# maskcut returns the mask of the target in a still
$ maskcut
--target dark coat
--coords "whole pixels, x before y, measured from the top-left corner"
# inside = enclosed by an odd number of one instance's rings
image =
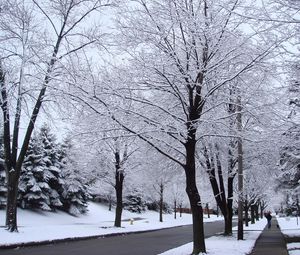
[[[268,221],[271,221],[272,217],[270,213],[268,213],[264,216],[266,217]]]

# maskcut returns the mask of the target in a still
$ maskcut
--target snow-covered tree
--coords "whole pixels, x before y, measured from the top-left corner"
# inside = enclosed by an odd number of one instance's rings
[[[171,161],[165,159],[163,155],[160,154],[148,145],[145,145],[143,149],[143,158],[144,156],[143,164],[141,167],[145,180],[141,180],[144,182],[145,197],[147,197],[147,206],[154,210],[159,211],[159,221],[163,223],[163,213],[170,212],[170,204],[174,204],[174,200],[171,198],[171,194],[172,183],[177,181],[177,179],[182,173],[179,167]],[[168,174],[172,171],[173,173],[172,175]],[[174,193],[172,195],[176,196]],[[179,202],[179,198],[177,198],[177,199]],[[178,190],[177,193],[178,196]]]
[[[62,173],[62,177],[64,181],[62,188],[61,200],[63,204],[63,209],[73,215],[76,215],[84,213],[87,211],[87,202],[89,198],[88,187],[86,184],[87,181],[82,173],[81,168],[78,162],[78,156],[75,151],[70,139],[65,139],[60,146],[60,156],[59,160],[61,168]]]
[[[132,212],[138,213],[142,213],[146,208],[146,204],[145,202],[143,193],[140,188],[136,187],[134,187],[128,191],[128,195],[126,195],[124,203],[124,209],[128,210]]]
[[[44,159],[43,150],[41,142],[36,136],[33,136],[30,141],[29,145],[24,161],[21,173],[19,185],[18,202],[22,208],[35,208],[50,211],[52,206],[50,200],[51,189],[48,183],[48,177],[44,174],[47,172],[46,167],[46,163]]]
[[[95,20],[88,22],[91,13],[110,5],[112,1],[106,0],[101,1],[95,0],[75,1],[71,0],[45,1],[36,0],[32,1],[12,0],[1,1],[0,30],[1,49],[0,64],[0,81],[1,93],[0,103],[3,116],[3,122],[6,174],[8,189],[7,195],[6,218],[7,229],[12,232],[17,230],[17,197],[19,178],[24,160],[37,118],[46,102],[46,97],[51,89],[51,85],[59,78],[63,78],[54,86],[55,90],[64,85],[63,74],[66,67],[70,65],[66,59],[75,53],[77,53],[97,41],[99,35]],[[55,193],[51,201],[59,206],[59,201],[54,202]]]
[[[132,6],[130,2],[119,14],[119,25],[121,32],[122,43],[131,57],[128,77],[136,77],[127,84],[131,89],[125,97],[133,101],[137,108],[130,109],[133,116],[138,119],[135,123],[140,124],[133,127],[121,121],[119,123],[148,143],[165,156],[182,166],[186,175],[186,190],[190,201],[193,217],[193,245],[193,254],[206,252],[204,239],[203,224],[203,211],[201,197],[199,193],[196,181],[196,164],[195,156],[197,142],[201,136],[208,134],[212,127],[205,129],[201,126],[206,120],[205,115],[214,107],[218,107],[218,104],[208,104],[213,94],[226,84],[237,79],[243,73],[247,72],[256,63],[263,58],[272,47],[272,43],[264,49],[250,42],[239,27],[243,23],[234,13],[239,11],[239,1],[183,1],[179,0],[151,1],[138,0]],[[124,98],[123,89],[119,96]],[[115,119],[119,116],[115,114]]]
[[[180,181],[181,178],[177,178],[177,180],[172,182],[171,195],[173,202],[174,217],[176,220],[177,216],[177,212],[179,211],[180,213],[180,217],[182,217],[182,209],[183,203],[185,199],[184,189],[181,187],[179,186],[183,184]]]
[[[41,144],[41,152],[43,160],[45,163],[43,170],[44,177],[48,184],[50,188],[50,192],[49,196],[50,200],[50,205],[53,209],[62,207],[61,196],[63,189],[64,180],[61,167],[60,160],[59,162],[60,156],[60,152],[56,137],[51,131],[49,126],[45,123],[40,129],[37,137]]]
[[[82,147],[88,147],[89,153],[88,166],[86,170],[89,174],[88,178],[93,185],[90,186],[94,189],[93,193],[103,200],[107,200],[110,209],[112,204],[116,205],[115,210],[115,217],[114,226],[121,227],[121,222],[123,206],[123,196],[126,179],[138,163],[134,161],[135,153],[137,150],[138,146],[136,142],[137,139],[128,136],[128,132],[121,128],[109,117],[101,114],[101,112],[96,112],[85,105],[80,106],[82,107],[78,107],[79,113],[79,117],[75,121],[76,123],[73,132],[77,134],[78,139]],[[115,192],[112,194],[112,187]],[[96,185],[98,190],[94,190]]]
[[[190,201],[193,217],[193,238],[194,244],[192,253],[206,252],[204,239],[203,218],[203,211],[202,204],[196,181],[196,167],[195,156],[197,141],[210,130],[200,127],[204,115],[210,111],[212,105],[206,105],[214,93],[224,86],[252,68],[258,62],[265,57],[273,47],[273,43],[250,43],[251,35],[245,35],[242,30],[242,23],[244,18],[235,15],[240,7],[238,1],[225,0],[221,2],[217,1],[192,1],[174,0],[152,1],[139,0],[135,1],[123,1],[117,13],[118,37],[118,50],[123,50],[126,61],[118,70],[112,66],[107,75],[92,75],[89,83],[86,75],[82,75],[82,83],[77,88],[77,92],[74,98],[90,108],[101,117],[105,115],[119,124],[122,128],[141,139],[169,159],[181,166],[186,176],[186,191]]]

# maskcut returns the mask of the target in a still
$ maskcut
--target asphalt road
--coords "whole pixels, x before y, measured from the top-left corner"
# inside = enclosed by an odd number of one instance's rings
[[[150,232],[102,238],[67,242],[53,244],[11,249],[4,249],[0,250],[0,255],[78,255],[155,255],[192,241],[192,225],[160,230]],[[223,231],[224,224],[222,220],[217,222],[205,223],[205,236],[207,237]]]

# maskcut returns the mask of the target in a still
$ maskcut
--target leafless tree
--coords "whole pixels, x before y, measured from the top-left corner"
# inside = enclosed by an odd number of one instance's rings
[[[86,33],[84,29],[83,22],[95,11],[110,4],[110,1],[76,1],[72,0],[62,1],[43,1],[33,0],[32,4],[21,0],[12,0],[5,3],[5,8],[1,8],[1,35],[4,40],[1,50],[1,106],[3,114],[5,160],[8,187],[6,225],[10,232],[17,231],[17,202],[18,182],[22,165],[37,118],[46,99],[46,92],[51,84],[59,74],[64,65],[63,60],[81,50],[96,41],[96,38]],[[32,111],[28,117],[28,122],[22,142],[19,147],[21,122],[26,119],[23,113],[28,112],[31,107]],[[12,61],[17,66],[18,75],[14,82],[4,63]],[[35,79],[25,80],[33,75]],[[28,97],[32,100],[26,101]],[[46,27],[41,26],[46,23]]]

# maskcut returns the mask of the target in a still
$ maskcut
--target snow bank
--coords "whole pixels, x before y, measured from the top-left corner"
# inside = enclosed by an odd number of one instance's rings
[[[159,216],[157,212],[150,211],[140,214],[135,214],[125,210],[122,216],[122,228],[117,228],[113,227],[114,221],[114,211],[108,211],[107,207],[103,205],[95,203],[89,203],[89,210],[87,214],[76,217],[71,216],[63,212],[51,212],[33,211],[18,209],[18,217],[19,233],[11,233],[5,230],[3,225],[0,229],[0,246],[22,244],[22,243],[50,241],[68,238],[74,238],[105,235],[109,234],[139,231],[151,230],[171,227],[176,226],[187,225],[192,223],[192,218],[190,214],[183,214],[181,218],[178,216],[176,220],[172,214],[164,215],[164,223],[159,223]],[[5,211],[0,209],[0,219],[4,224],[5,220]],[[222,217],[213,216],[209,219],[205,219],[205,221],[209,221],[222,220]],[[130,219],[137,218],[140,220],[134,220],[132,226],[130,223]]]

